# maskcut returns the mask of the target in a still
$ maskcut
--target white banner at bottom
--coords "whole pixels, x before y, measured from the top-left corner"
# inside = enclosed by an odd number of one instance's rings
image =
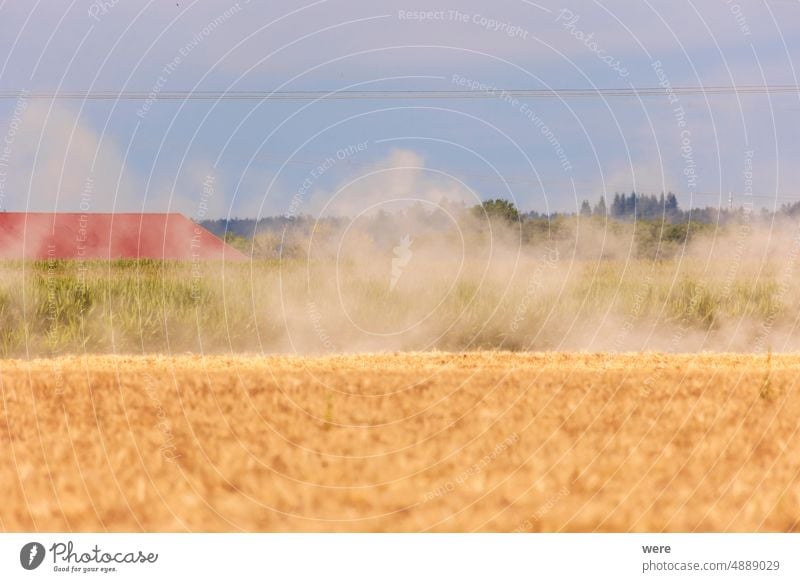
[[[800,534],[40,534],[0,534],[0,580],[90,580],[94,581],[159,580],[252,580],[350,582],[451,580],[468,581],[596,580],[737,580],[800,581]]]

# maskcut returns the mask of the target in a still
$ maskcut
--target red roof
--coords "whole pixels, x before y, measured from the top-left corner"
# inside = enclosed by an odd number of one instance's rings
[[[193,260],[223,259],[237,261],[247,259],[244,255],[202,227],[180,214],[107,213],[32,213],[0,212],[0,259],[46,260],[51,259],[114,259],[137,258]]]

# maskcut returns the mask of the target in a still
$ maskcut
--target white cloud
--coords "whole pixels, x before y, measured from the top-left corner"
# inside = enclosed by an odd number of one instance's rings
[[[472,205],[480,202],[478,193],[471,191],[454,177],[449,177],[445,172],[426,167],[425,160],[416,152],[405,149],[398,149],[391,152],[385,159],[364,168],[340,183],[334,191],[315,190],[311,197],[309,207],[312,214],[355,216],[360,213],[376,211],[382,208],[387,211],[419,202],[436,204],[445,198],[452,202],[462,202]]]
[[[76,211],[80,209],[94,211],[109,211],[115,208],[128,208],[136,203],[136,189],[133,179],[125,169],[123,154],[112,139],[103,138],[71,110],[60,105],[51,105],[45,101],[30,100],[28,104],[13,140],[11,156],[11,167],[8,172],[5,207],[18,209],[27,208],[33,211]]]

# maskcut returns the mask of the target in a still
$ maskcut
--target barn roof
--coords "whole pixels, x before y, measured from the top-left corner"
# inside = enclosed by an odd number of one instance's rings
[[[0,259],[44,260],[51,259],[115,259],[138,258],[196,260],[223,259],[237,261],[247,259],[244,255],[199,225],[178,213],[56,213],[0,212]]]

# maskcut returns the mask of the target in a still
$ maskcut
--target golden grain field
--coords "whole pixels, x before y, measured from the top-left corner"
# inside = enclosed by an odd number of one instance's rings
[[[318,357],[81,356],[53,359],[0,361],[1,530],[132,531],[791,531],[800,530],[800,398],[797,385],[800,355],[526,354],[482,352],[466,354],[425,353]]]

